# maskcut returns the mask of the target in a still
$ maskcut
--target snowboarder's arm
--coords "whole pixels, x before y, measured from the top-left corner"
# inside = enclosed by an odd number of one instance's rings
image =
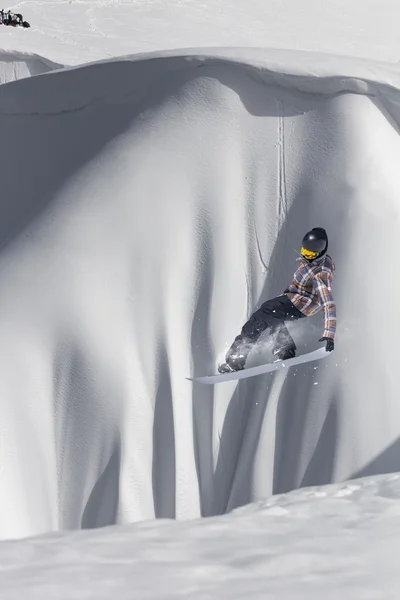
[[[336,328],[336,305],[333,298],[331,285],[332,279],[332,275],[328,272],[321,272],[316,275],[315,278],[317,286],[317,290],[324,313],[324,330],[323,337],[333,339],[335,338]]]

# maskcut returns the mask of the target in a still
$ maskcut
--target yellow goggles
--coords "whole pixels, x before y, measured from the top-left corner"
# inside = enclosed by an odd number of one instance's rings
[[[302,246],[300,251],[302,256],[309,260],[311,260],[316,258],[319,256],[319,252],[311,251],[308,250],[303,247]]]

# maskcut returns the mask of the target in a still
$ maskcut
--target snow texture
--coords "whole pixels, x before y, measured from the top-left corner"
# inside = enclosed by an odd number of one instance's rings
[[[139,525],[3,542],[0,594],[6,597],[74,597],[108,597],[114,592],[138,597],[233,598],[303,598],[360,598],[398,598],[399,578],[396,567],[398,476],[374,477],[400,470],[400,418],[397,345],[400,334],[398,314],[400,109],[399,37],[394,29],[400,10],[391,0],[321,4],[315,0],[294,3],[288,0],[139,2],[42,0],[15,4],[33,26],[28,30],[0,27],[0,164],[2,169],[0,251],[0,539],[150,520]],[[245,320],[263,301],[282,292],[291,279],[301,238],[313,225],[327,228],[337,271],[334,287],[339,323],[335,353],[325,360],[220,386],[195,386],[187,379],[213,372]],[[323,330],[321,315],[290,325],[300,352],[316,350]],[[331,482],[338,486],[310,492],[303,490],[268,500],[271,495]],[[251,366],[268,360],[268,341],[248,359]],[[340,483],[369,475],[362,483]]]
[[[8,7],[16,12],[21,12],[31,25],[29,30],[0,27],[0,45],[4,50],[32,52],[64,64],[72,65],[134,53],[192,47],[254,47],[299,50],[365,58],[396,63],[400,60],[400,42],[396,27],[399,17],[400,8],[395,0],[366,0],[323,2],[319,0],[250,0],[246,3],[239,0],[116,0],[23,0]]]
[[[63,66],[36,55],[19,52],[6,52],[0,49],[0,84],[6,83],[27,77],[42,74],[61,67]]]
[[[90,532],[66,532],[0,544],[0,598],[6,600],[35,600],[55,597],[59,600],[92,599],[107,600],[112,597],[122,600],[137,598],[144,600],[241,600],[245,598],[272,600],[350,600],[354,598],[366,600],[397,600],[399,591],[398,556],[400,528],[400,475],[389,475],[319,488],[307,488],[244,507],[224,516],[192,521],[149,521],[134,525],[98,529]]]

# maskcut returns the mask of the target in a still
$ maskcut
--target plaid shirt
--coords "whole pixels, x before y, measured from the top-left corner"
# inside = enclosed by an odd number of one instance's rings
[[[299,265],[294,275],[291,283],[284,293],[301,312],[307,316],[311,316],[324,309],[324,330],[323,337],[334,339],[336,328],[336,306],[332,294],[331,285],[335,270],[335,267],[332,259],[328,254],[310,263],[302,258],[298,258]]]

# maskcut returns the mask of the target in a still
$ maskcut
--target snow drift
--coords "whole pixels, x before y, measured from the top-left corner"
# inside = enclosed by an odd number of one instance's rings
[[[399,574],[398,561],[400,478],[397,474],[363,479],[345,484],[303,489],[244,507],[226,515],[207,519],[179,522],[167,520],[153,521],[121,527],[109,527],[94,531],[53,533],[25,540],[3,542],[0,546],[0,597],[8,600],[52,598],[56,590],[57,598],[70,600],[88,598],[108,599],[112,594],[122,600],[138,597],[153,600],[184,598],[196,600],[256,598],[298,600],[369,598],[398,599]]]
[[[6,83],[28,77],[45,73],[59,68],[63,66],[36,55],[19,52],[6,52],[0,50],[0,84]]]
[[[247,502],[295,488],[399,469],[400,420],[396,349],[400,331],[397,304],[398,231],[400,211],[397,180],[400,77],[394,67],[307,54],[241,50],[208,51],[129,58],[58,71],[0,86],[0,163],[7,177],[3,179],[0,230],[0,338],[1,460],[0,535],[4,538],[30,535],[53,529],[91,527],[156,517],[189,518],[223,513]],[[281,293],[291,277],[301,236],[312,226],[326,226],[337,271],[334,292],[338,307],[337,351],[330,360],[207,390],[186,380],[188,376],[211,373],[248,315],[268,297]],[[303,321],[294,332],[300,349],[318,347],[322,320]]]

